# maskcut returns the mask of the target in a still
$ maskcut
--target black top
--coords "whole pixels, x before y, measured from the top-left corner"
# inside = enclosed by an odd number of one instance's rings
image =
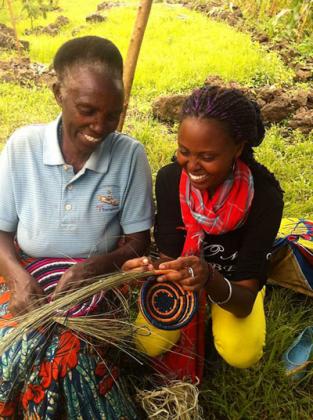
[[[268,261],[273,243],[279,228],[282,215],[283,205],[282,193],[274,183],[264,175],[261,169],[258,167],[252,170],[255,191],[250,211],[245,224],[236,230],[219,235],[205,235],[203,246],[203,255],[206,261],[230,280],[235,281],[247,279],[258,279],[260,290],[266,282],[267,275]],[[185,231],[182,219],[179,197],[179,185],[181,169],[176,162],[163,167],[157,174],[156,185],[157,213],[155,227],[155,238],[159,251],[170,257],[177,258],[182,252],[185,236]]]

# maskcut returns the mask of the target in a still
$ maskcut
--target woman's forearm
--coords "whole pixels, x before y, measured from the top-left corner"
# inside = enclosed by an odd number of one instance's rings
[[[257,293],[257,280],[245,280],[241,282],[229,282],[225,280],[224,276],[212,268],[212,272],[206,286],[206,291],[211,301],[220,305],[224,309],[232,313],[238,317],[245,317],[249,315],[252,309]]]
[[[87,270],[90,271],[90,276],[94,276],[112,272],[120,269],[124,262],[130,259],[144,255],[147,251],[150,244],[150,231],[145,231],[127,235],[126,234],[123,242],[117,249],[107,254],[99,255],[88,258],[84,263]]]
[[[4,276],[10,288],[15,285],[18,281],[22,272],[23,274],[25,271],[19,262],[14,243],[14,238],[15,234],[8,232],[0,231],[0,275]]]

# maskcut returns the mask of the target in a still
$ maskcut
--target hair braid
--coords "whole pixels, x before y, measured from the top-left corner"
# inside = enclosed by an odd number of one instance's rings
[[[205,86],[194,91],[186,100],[183,106],[181,114],[181,122],[184,118],[193,117],[207,119],[215,119],[222,123],[222,124],[236,144],[245,142],[245,146],[241,155],[241,159],[248,165],[253,172],[257,169],[276,186],[278,190],[282,192],[280,185],[273,174],[264,166],[255,160],[254,155],[253,148],[261,144],[265,135],[265,129],[261,119],[259,107],[256,103],[250,100],[240,91],[236,89],[230,89],[217,86]]]

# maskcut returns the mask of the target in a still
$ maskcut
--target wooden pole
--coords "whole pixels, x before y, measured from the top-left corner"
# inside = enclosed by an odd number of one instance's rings
[[[18,52],[19,58],[21,55],[20,44],[16,27],[16,22],[15,15],[13,11],[13,7],[11,1],[12,0],[6,0],[7,2],[10,18],[13,28],[15,35],[15,39]]]
[[[123,77],[125,93],[124,108],[122,113],[120,119],[117,131],[122,131],[123,126],[126,115],[129,102],[130,94],[133,82],[137,62],[141,46],[149,16],[153,0],[141,0],[139,5],[136,19],[131,39],[129,45],[124,67],[124,77]]]

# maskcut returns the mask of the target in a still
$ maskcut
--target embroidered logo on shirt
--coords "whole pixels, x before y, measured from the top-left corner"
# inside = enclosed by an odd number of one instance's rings
[[[107,204],[111,206],[117,206],[119,205],[119,201],[115,198],[113,196],[111,191],[109,190],[106,195],[97,195],[97,200],[102,204],[99,204],[96,206],[98,211],[105,211],[105,204]]]

